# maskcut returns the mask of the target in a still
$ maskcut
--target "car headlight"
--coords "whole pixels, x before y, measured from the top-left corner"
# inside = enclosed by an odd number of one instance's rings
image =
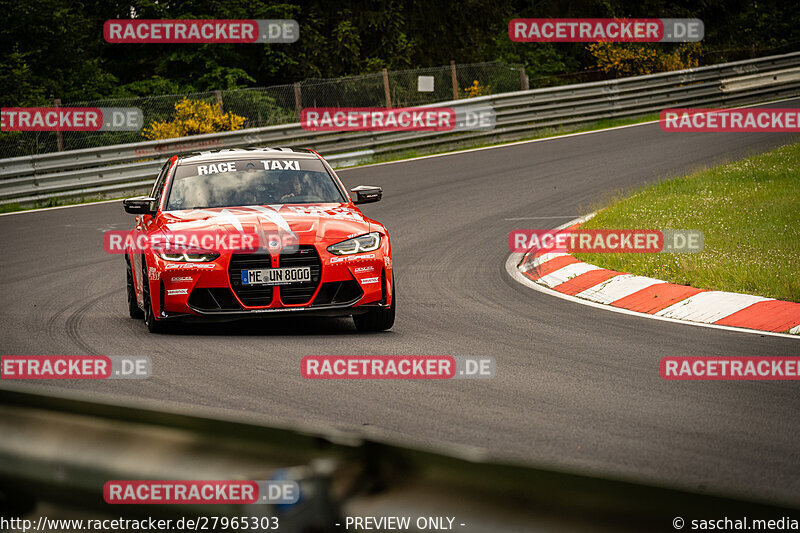
[[[379,248],[381,244],[381,234],[378,232],[371,233],[356,237],[337,243],[328,247],[327,251],[335,255],[348,255],[366,252],[373,251]]]
[[[170,250],[172,251],[155,251],[156,255],[162,259],[167,261],[178,262],[193,262],[197,263],[202,262],[208,262],[213,261],[218,258],[221,254],[214,252],[200,251],[182,252]]]

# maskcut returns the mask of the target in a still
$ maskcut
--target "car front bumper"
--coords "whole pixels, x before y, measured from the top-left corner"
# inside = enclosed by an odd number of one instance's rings
[[[279,316],[292,315],[315,316],[343,316],[357,314],[379,307],[391,305],[392,283],[391,254],[387,238],[380,248],[372,252],[343,256],[332,255],[321,245],[307,245],[299,247],[303,253],[262,255],[252,254],[223,254],[214,261],[206,263],[189,263],[166,261],[153,255],[148,262],[154,267],[149,280],[151,297],[160,318],[181,318],[235,319],[250,316]],[[246,286],[241,283],[241,269],[246,268],[275,268],[305,265],[311,266],[312,282],[271,286]]]

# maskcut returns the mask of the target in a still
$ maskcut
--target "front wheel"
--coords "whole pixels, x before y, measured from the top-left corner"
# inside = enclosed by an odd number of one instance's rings
[[[354,315],[353,319],[357,330],[363,332],[371,332],[384,331],[392,328],[395,320],[396,299],[396,289],[393,277],[392,290],[392,303],[390,307],[371,310],[366,313],[359,315]]]
[[[131,266],[130,262],[126,257],[125,261],[126,265],[127,291],[127,299],[129,314],[130,317],[136,319],[140,319],[144,317],[143,311],[139,308],[135,291]]]
[[[155,316],[150,296],[149,283],[145,267],[145,263],[143,261],[142,276],[144,311],[144,321],[150,333],[161,333],[165,331],[166,327],[163,321],[158,321]]]

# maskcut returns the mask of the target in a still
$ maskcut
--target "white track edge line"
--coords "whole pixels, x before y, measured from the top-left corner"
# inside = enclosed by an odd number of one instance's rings
[[[413,158],[362,165],[355,167],[350,167],[342,168],[341,171],[353,169],[408,162],[417,160],[455,155],[472,152],[540,142],[557,140],[572,137],[629,128],[657,123],[661,120],[656,120],[630,124],[580,132],[569,133],[541,138],[524,140],[498,144],[490,146],[471,148],[421,156]],[[797,96],[734,107],[737,109],[762,106],[794,100],[798,100]],[[722,109],[733,109],[735,108],[719,108]]]

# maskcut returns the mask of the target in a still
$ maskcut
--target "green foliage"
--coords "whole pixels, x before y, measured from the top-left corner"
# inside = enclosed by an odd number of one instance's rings
[[[189,92],[194,92],[193,88],[185,86],[177,81],[154,75],[147,78],[116,87],[110,96],[114,98],[126,98],[155,95],[174,94]]]
[[[297,117],[294,108],[280,106],[273,97],[266,94],[258,89],[240,90],[228,92],[223,91],[222,96],[224,102],[225,110],[248,118],[243,127],[249,128],[279,124],[284,124],[294,121],[299,121],[299,117]]]
[[[36,83],[35,77],[29,64],[26,59],[26,55],[15,48],[11,53],[4,57],[0,58],[0,72],[5,73],[0,78],[0,94],[4,95],[3,106],[8,107],[34,106],[39,104],[43,105],[47,104],[43,88]]]
[[[266,0],[186,0],[178,3],[149,0],[110,2],[103,0],[0,0],[5,23],[0,26],[0,84],[3,105],[34,105],[51,102],[56,96],[66,102],[104,98],[186,93],[285,84],[310,78],[330,78],[374,72],[446,65],[452,60],[462,64],[496,60],[525,66],[533,86],[565,82],[563,73],[595,69],[595,60],[582,43],[514,43],[507,36],[508,20],[518,17],[696,17],[705,21],[704,62],[717,62],[787,50],[800,41],[800,3],[777,0],[738,0],[698,3],[694,0],[544,0],[530,3],[517,0],[444,0],[433,2],[418,0],[289,0],[279,4]],[[300,40],[294,44],[210,45],[109,44],[103,40],[102,31],[105,20],[131,17],[133,12],[139,18],[296,19],[300,26]],[[473,81],[458,79],[461,89]]]
[[[656,43],[593,43],[586,47],[595,59],[598,68],[603,72],[619,77],[642,75],[679,70],[697,67],[702,49],[700,43],[686,43],[678,45],[666,46]]]

